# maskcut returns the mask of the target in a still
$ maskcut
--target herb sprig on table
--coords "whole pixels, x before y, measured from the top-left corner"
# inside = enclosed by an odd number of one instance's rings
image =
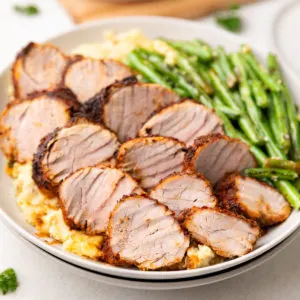
[[[40,10],[38,6],[34,4],[30,4],[26,5],[16,5],[13,7],[16,12],[25,15],[30,16],[34,16],[39,14],[40,12]]]
[[[228,11],[224,12],[222,12],[216,15],[216,20],[217,24],[229,31],[234,32],[239,32],[242,30],[243,24],[242,19],[238,16],[237,12],[240,8],[241,7],[237,4],[233,4]]]
[[[13,269],[9,268],[10,269],[7,269],[1,273],[0,274],[0,293],[1,291],[3,295],[7,294],[8,292],[12,292],[16,290],[18,286],[17,277],[15,272]]]

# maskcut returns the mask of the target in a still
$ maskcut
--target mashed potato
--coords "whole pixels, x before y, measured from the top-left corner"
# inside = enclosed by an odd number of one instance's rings
[[[75,48],[72,52],[72,54],[79,54],[84,56],[93,58],[98,59],[109,58],[119,60],[123,60],[130,51],[137,47],[141,47],[146,48],[150,50],[154,50],[166,56],[166,63],[173,64],[176,56],[175,52],[165,42],[158,40],[151,40],[144,36],[139,30],[134,29],[127,32],[117,34],[112,31],[106,32],[104,36],[104,41],[100,43],[96,43],[82,44]]]
[[[61,243],[64,249],[79,255],[94,259],[98,259],[102,257],[101,247],[103,240],[103,236],[89,236],[79,231],[72,230],[65,224],[60,206],[57,198],[50,198],[41,193],[32,179],[32,165],[29,163],[23,165],[15,164],[11,173],[16,193],[17,202],[25,216],[26,221],[35,227],[39,236],[47,238],[51,238],[51,240]]]
[[[197,247],[195,246],[190,247],[187,252],[185,263],[185,268],[190,269],[200,268],[204,267],[220,262],[221,258],[216,255],[212,250],[210,247],[203,245],[198,245]]]
[[[39,236],[49,239],[53,242],[61,243],[64,249],[73,253],[93,259],[100,259],[103,255],[100,249],[103,242],[103,236],[90,236],[80,231],[71,230],[64,222],[63,215],[56,197],[50,198],[40,192],[32,179],[32,163],[21,165],[15,163],[12,169],[9,169],[9,173],[12,177],[16,193],[17,202],[24,214],[26,221],[35,227]],[[110,58],[122,61],[130,51],[139,46],[162,53],[166,58],[167,64],[173,64],[175,60],[176,55],[172,49],[165,43],[159,40],[151,40],[147,38],[138,30],[131,30],[124,33],[116,34],[113,32],[107,32],[104,37],[104,41],[100,43],[81,44],[73,50],[71,54],[78,54],[97,59]],[[187,252],[186,258],[181,267],[189,269],[204,267],[215,263],[220,259],[216,255],[209,247],[202,245],[190,247]]]

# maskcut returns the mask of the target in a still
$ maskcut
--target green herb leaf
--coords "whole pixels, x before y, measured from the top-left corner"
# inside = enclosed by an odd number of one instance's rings
[[[40,12],[39,7],[33,4],[29,4],[31,5],[26,5],[24,6],[20,5],[16,5],[14,6],[14,10],[19,13],[22,14],[29,16],[33,16],[39,14]]]
[[[230,6],[230,10],[239,10],[241,6],[240,5],[236,3],[237,4],[233,4]]]
[[[219,25],[228,30],[232,32],[237,32],[241,31],[242,27],[242,22],[240,18],[239,17],[230,15],[231,16],[217,16],[216,20]]]
[[[17,280],[17,278],[14,270],[10,268],[8,270],[7,268],[4,272],[0,273],[0,292],[5,295],[6,293],[15,291],[18,285]]]

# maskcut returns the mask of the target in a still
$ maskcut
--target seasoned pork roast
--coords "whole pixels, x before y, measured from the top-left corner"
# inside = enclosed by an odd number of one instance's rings
[[[132,196],[123,198],[115,208],[109,221],[108,232],[107,254],[109,263],[136,265],[139,269],[146,270],[153,270],[171,266],[182,261],[189,245],[189,238],[185,234],[179,224],[173,216],[173,213],[165,206],[146,196]]]
[[[27,95],[36,91],[53,90],[61,86],[64,72],[68,64],[68,58],[57,48],[51,45],[41,45],[34,43],[30,43],[18,54],[12,69],[13,82],[14,86],[14,94],[16,99],[23,99],[27,97]]]
[[[74,172],[83,167],[94,166],[103,162],[113,157],[118,148],[119,144],[115,135],[111,132],[100,125],[89,122],[85,120],[81,120],[68,126],[56,130],[42,140],[34,157],[33,168],[33,177],[37,185],[42,189],[55,192],[61,181]]]
[[[82,58],[77,60],[69,66],[64,77],[64,82],[65,86],[72,90],[72,92],[76,95],[79,102],[83,103],[94,96],[102,89],[115,82],[123,79],[132,75],[134,75],[129,68],[125,65],[120,62],[113,60],[109,59],[103,60],[97,60],[89,58]]]
[[[233,214],[228,211],[217,208],[202,208],[192,207],[187,213],[185,218],[184,225],[193,237],[197,241],[210,247],[219,255],[227,258],[231,258],[244,255],[253,250],[253,247],[260,235],[260,229],[254,221],[245,219],[246,218]]]
[[[239,214],[243,214],[247,217],[257,220],[261,224],[265,226],[272,225],[282,222],[287,219],[291,212],[291,208],[289,204],[281,194],[274,188],[264,183],[252,178],[242,176],[235,173],[225,177],[223,181],[221,181],[218,187],[218,191],[219,199],[225,208]]]
[[[122,142],[137,136],[138,132],[153,112],[167,105],[178,102],[180,99],[175,93],[164,87],[156,84],[139,83],[133,78],[129,78],[122,82],[114,84],[95,97],[88,102],[85,108],[87,113],[93,120],[100,121],[117,134],[119,140]]]
[[[213,134],[201,137],[196,140],[194,145],[188,150],[185,161],[185,167],[193,171],[201,173],[214,185],[227,173],[237,171],[241,171],[247,168],[251,168],[256,167],[256,162],[254,157],[250,151],[248,145],[237,139],[233,139],[220,134]]]
[[[206,206],[207,207],[215,207],[217,202],[216,198],[213,194],[212,189],[210,184],[204,177],[200,175],[184,174],[174,174],[164,179],[157,185],[153,189],[150,194],[151,197],[166,205],[170,209],[178,216],[186,209],[192,208],[193,206],[200,207]]]
[[[133,194],[141,194],[142,190],[135,181],[127,174],[117,169],[103,166],[97,167],[86,167],[75,172],[65,179],[59,187],[59,197],[64,214],[65,219],[67,223],[72,228],[85,231],[89,234],[98,234],[104,232],[106,229],[110,215],[116,205],[123,196]]]
[[[171,138],[159,137],[147,137],[143,138],[136,138],[125,143],[120,147],[117,158],[117,166],[130,174],[134,178],[139,181],[142,188],[149,189],[158,184],[160,180],[175,172],[181,172],[183,169],[185,150],[186,151],[184,143],[183,143]]]
[[[9,160],[24,163],[32,160],[33,155],[36,151],[41,139],[58,127],[63,126],[70,120],[72,114],[72,110],[77,108],[77,102],[68,95],[67,91],[61,90],[61,91],[46,93],[36,93],[36,95],[29,99],[21,101],[16,100],[8,104],[2,113],[0,119],[0,147],[4,154]]]
[[[147,121],[139,132],[139,136],[147,136],[156,135],[173,137],[184,142],[189,146],[193,144],[194,140],[199,137],[213,133],[223,133],[222,123],[217,115],[210,109],[191,100],[186,100],[181,103],[177,103],[161,110],[161,111],[154,115]]]

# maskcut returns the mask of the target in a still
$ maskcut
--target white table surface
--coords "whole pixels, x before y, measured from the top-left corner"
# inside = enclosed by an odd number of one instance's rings
[[[296,240],[293,244],[273,259],[256,269],[240,276],[213,285],[177,291],[142,291],[113,287],[88,280],[74,274],[67,269],[27,247],[6,229],[5,225],[0,222],[0,270],[10,267],[14,268],[18,275],[20,285],[16,293],[6,295],[4,299],[41,300],[49,300],[60,299],[64,300],[91,299],[115,300],[161,299],[165,300],[174,299],[228,299],[232,300],[245,299],[278,299],[292,300],[300,298],[299,280],[300,276],[300,266],[299,259],[300,239]],[[31,2],[25,1],[0,0],[0,31],[1,39],[0,62],[0,69],[4,68],[7,63],[12,59],[18,49],[30,40],[41,41],[55,34],[73,27],[72,22],[55,0],[35,0],[43,11],[40,16],[30,18],[17,15],[11,10],[14,3]],[[274,0],[249,6],[243,8],[241,12],[246,23],[246,27],[241,36],[251,43],[255,43],[268,49],[272,48],[271,28],[274,17],[287,0]],[[299,28],[295,28],[295,43],[300,43],[298,36]],[[214,26],[212,18],[199,21],[210,23]]]

